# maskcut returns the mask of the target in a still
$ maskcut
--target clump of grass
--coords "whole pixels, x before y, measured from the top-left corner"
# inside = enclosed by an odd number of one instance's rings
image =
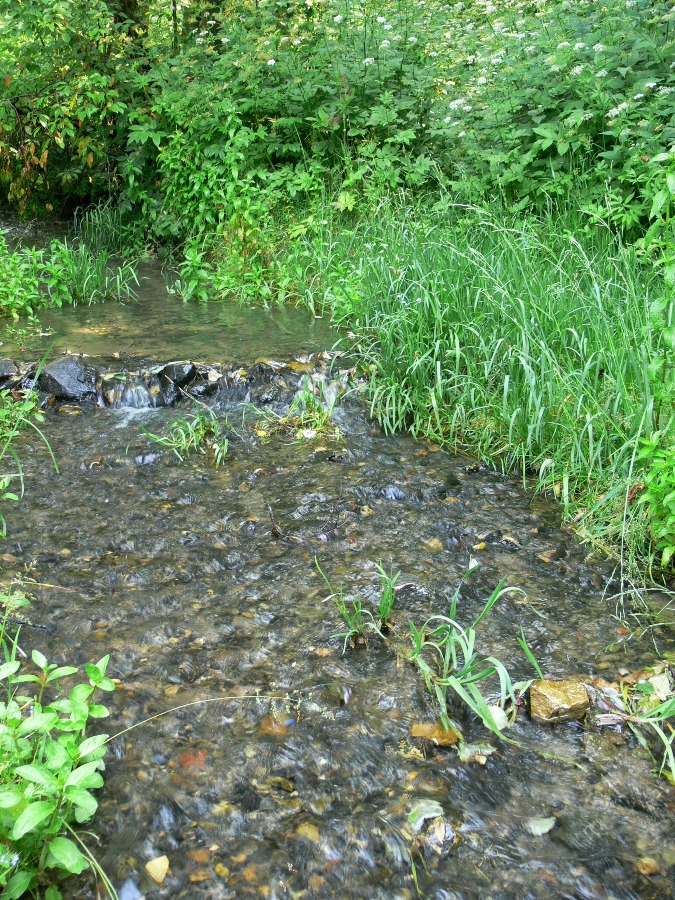
[[[454,593],[447,616],[439,615],[431,616],[419,629],[410,621],[410,634],[413,650],[409,658],[420,670],[441,725],[448,731],[452,730],[463,740],[463,729],[450,714],[449,692],[453,693],[465,706],[479,717],[485,726],[502,739],[503,729],[508,721],[504,711],[508,703],[514,709],[517,698],[530,684],[514,684],[504,664],[494,656],[481,658],[475,648],[477,634],[476,629],[497,602],[508,593],[523,593],[520,589],[505,587],[505,578],[497,585],[473,624],[464,629],[456,620],[460,587],[480,566],[473,559],[466,574]],[[486,682],[496,675],[499,679],[498,701],[492,703],[485,694]]]
[[[163,447],[171,449],[181,461],[195,452],[212,455],[216,466],[221,465],[225,460],[228,449],[228,440],[223,431],[222,425],[218,420],[214,411],[206,408],[200,408],[196,413],[182,417],[172,422],[165,435],[158,435],[145,431],[146,436]]]
[[[377,569],[380,575],[380,596],[377,609],[377,617],[380,633],[389,630],[391,615],[396,602],[396,594],[395,587],[400,577],[400,573],[394,573],[393,570],[387,573],[381,562],[377,564]]]
[[[103,253],[127,257],[137,256],[142,245],[142,241],[131,225],[125,222],[119,206],[111,200],[84,209],[79,209],[75,212],[73,229],[77,240],[83,244],[93,253],[98,254]]]
[[[345,631],[337,633],[332,637],[343,638],[343,654],[348,645],[353,648],[360,644],[365,645],[368,641],[368,632],[373,632],[383,638],[390,625],[391,613],[396,602],[395,586],[400,576],[400,572],[387,574],[381,563],[376,564],[380,577],[381,591],[376,613],[364,607],[360,596],[345,596],[342,586],[336,592],[315,557],[315,565],[330,592],[326,600],[332,600],[347,627]]]
[[[263,437],[270,432],[277,432],[288,435],[293,435],[295,442],[307,441],[319,437],[326,439],[338,440],[342,436],[339,427],[333,424],[332,418],[337,396],[328,399],[323,382],[308,378],[293,399],[287,413],[279,415],[270,410],[258,411],[258,415],[263,421],[259,423],[259,431]]]
[[[647,516],[635,509],[640,479],[635,457],[640,440],[657,431],[673,433],[672,403],[656,402],[652,368],[664,355],[664,332],[649,315],[650,306],[667,288],[601,221],[591,227],[576,213],[520,221],[503,213],[453,206],[440,199],[432,215],[418,207],[383,207],[374,217],[347,230],[338,224],[305,239],[312,248],[316,278],[334,318],[350,333],[369,383],[372,412],[388,432],[403,428],[489,460],[507,471],[518,471],[536,489],[558,497],[568,518],[576,518],[584,534],[617,553],[622,545],[638,559],[649,545]],[[317,295],[308,291],[307,305],[317,306]]]

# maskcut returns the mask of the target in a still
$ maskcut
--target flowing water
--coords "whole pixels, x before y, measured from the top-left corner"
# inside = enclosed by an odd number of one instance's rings
[[[343,436],[295,442],[293,433],[267,430],[221,390],[208,400],[225,424],[231,444],[224,465],[216,468],[205,455],[181,460],[146,437],[164,430],[178,410],[56,406],[47,411],[46,431],[59,466],[58,474],[36,435],[22,436],[26,496],[9,510],[3,578],[22,573],[35,580],[32,621],[45,629],[24,630],[22,644],[38,647],[61,663],[81,664],[111,653],[109,673],[120,681],[105,728],[114,734],[150,716],[164,715],[113,740],[96,825],[98,858],[123,898],[414,898],[416,873],[421,895],[434,898],[670,897],[675,859],[672,789],[651,774],[652,762],[627,734],[577,725],[535,726],[521,710],[510,734],[522,745],[500,743],[476,721],[462,719],[470,739],[493,745],[494,754],[463,764],[454,750],[410,737],[412,725],[434,718],[423,682],[408,661],[407,624],[448,612],[449,599],[473,555],[483,566],[462,588],[457,616],[469,625],[501,578],[526,592],[504,596],[479,628],[479,650],[500,657],[517,677],[533,675],[515,640],[521,625],[547,676],[602,676],[610,681],[655,659],[655,649],[647,643],[620,645],[613,605],[604,597],[612,570],[589,559],[571,534],[561,528],[559,507],[528,495],[517,482],[406,436],[385,436],[354,397],[338,400],[333,417]],[[158,276],[145,282],[138,304],[58,311],[44,317],[58,335],[59,348],[157,363],[188,358],[250,366],[257,357],[303,359],[289,371],[311,368],[307,354],[334,343],[327,326],[292,311],[267,313],[224,306],[180,306],[165,296]],[[342,652],[341,621],[315,565],[315,557],[331,582],[375,605],[379,589],[377,562],[401,574],[391,636]],[[145,874],[145,862],[166,854],[170,870],[161,887]],[[407,817],[420,808],[435,811],[417,832]],[[644,856],[657,860],[657,874],[640,874],[635,863]],[[67,896],[94,897],[92,882],[80,880]],[[533,820],[555,818],[546,834],[534,835]]]

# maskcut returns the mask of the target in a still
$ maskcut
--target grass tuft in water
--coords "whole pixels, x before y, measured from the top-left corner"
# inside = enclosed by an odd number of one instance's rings
[[[224,463],[228,449],[228,441],[214,411],[207,408],[201,408],[195,413],[173,421],[164,435],[158,435],[145,431],[146,436],[161,446],[171,449],[181,461],[195,452],[212,456],[216,466]]]

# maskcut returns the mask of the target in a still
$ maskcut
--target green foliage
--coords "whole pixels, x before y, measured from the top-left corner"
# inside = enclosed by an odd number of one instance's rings
[[[481,658],[475,649],[476,627],[488,614],[497,601],[507,593],[524,593],[519,589],[505,587],[505,578],[498,584],[473,624],[465,629],[456,621],[457,607],[461,585],[480,567],[473,559],[466,574],[453,595],[448,616],[431,616],[419,629],[410,621],[410,634],[413,650],[409,658],[419,668],[441,723],[446,730],[453,730],[463,741],[463,732],[456,720],[450,716],[449,692],[454,693],[458,699],[480,718],[484,725],[503,739],[503,729],[507,722],[504,710],[508,702],[515,707],[517,695],[527,688],[523,685],[514,685],[506,668],[498,659],[492,656]],[[498,703],[490,703],[485,694],[486,687],[484,683],[495,675],[499,678]]]
[[[58,473],[58,467],[47,438],[37,425],[45,420],[39,406],[39,398],[36,392],[25,392],[21,399],[14,399],[8,390],[0,391],[0,465],[4,466],[7,456],[12,459],[16,467],[16,471],[0,475],[0,505],[8,500],[16,502],[19,498],[16,492],[10,489],[12,482],[17,479],[20,484],[20,493],[23,494],[23,474],[20,460],[12,445],[18,432],[26,428],[32,428],[39,435],[50,454],[55,469]],[[0,510],[0,537],[5,538],[7,529],[4,514]]]
[[[376,564],[380,577],[381,590],[376,615],[368,609],[364,608],[362,599],[359,595],[345,597],[342,586],[338,591],[334,591],[327,577],[315,557],[315,566],[331,593],[325,600],[332,600],[347,627],[345,631],[336,634],[332,637],[343,638],[343,654],[348,646],[354,647],[367,644],[368,639],[367,632],[374,632],[383,638],[390,625],[391,613],[396,602],[395,585],[401,573],[387,574],[381,563]]]
[[[671,434],[673,369],[664,317],[671,316],[670,290],[659,272],[601,223],[587,234],[579,213],[523,219],[504,212],[454,206],[443,194],[415,204],[382,203],[368,220],[348,226],[324,207],[314,218],[327,224],[309,229],[294,252],[307,268],[306,303],[311,310],[327,307],[349,335],[369,384],[372,411],[387,430],[404,428],[494,462],[506,470],[518,470],[530,484],[557,497],[586,534],[614,553],[623,545],[638,557],[645,549],[647,524],[636,503],[636,455],[640,440],[658,429]]]
[[[638,457],[645,465],[644,480],[646,489],[639,499],[642,504],[646,504],[649,518],[649,533],[654,550],[660,553],[660,564],[664,569],[671,564],[675,555],[675,443],[664,439],[663,435],[657,432],[648,439],[643,439]]]
[[[32,666],[19,658],[19,626],[10,634],[15,615],[29,604],[21,591],[11,590],[0,593],[0,644],[4,660],[0,666],[0,683],[4,697],[0,704],[0,883],[5,898],[17,898],[51,884],[46,894],[53,900],[62,896],[53,883],[71,874],[79,874],[91,865],[90,853],[80,849],[73,827],[89,821],[95,815],[98,803],[92,791],[102,786],[107,734],[87,735],[92,721],[108,716],[108,709],[94,700],[95,691],[113,692],[115,684],[105,675],[109,657],[86,666],[88,681],[66,688],[67,681],[79,672],[77,668],[49,663],[42,653],[34,649],[31,654]]]
[[[282,415],[268,409],[254,409],[259,420],[257,431],[260,437],[266,438],[269,433],[279,432],[284,435],[293,434],[296,442],[308,441],[318,437],[337,440],[341,438],[340,428],[332,423],[333,410],[337,401],[337,393],[329,397],[322,381],[309,377],[304,379],[301,389],[295,395],[287,412]]]
[[[25,215],[51,209],[54,203],[87,198],[110,187],[114,172],[118,130],[114,127],[116,118],[126,109],[124,86],[133,67],[133,53],[128,41],[128,28],[116,4],[95,0],[84,4],[76,0],[27,0],[21,3],[2,2],[0,6],[0,57],[2,76],[0,87],[0,181],[7,196]]]
[[[146,436],[155,442],[172,450],[181,461],[195,452],[212,455],[216,467],[224,463],[228,448],[228,441],[214,411],[207,408],[199,408],[196,413],[178,419],[173,422],[163,436],[145,432]]]
[[[390,626],[391,615],[396,602],[396,585],[401,573],[394,573],[393,570],[387,573],[381,562],[377,564],[377,569],[380,575],[380,597],[377,609],[377,618],[380,632],[386,631]]]
[[[71,244],[66,241],[54,240],[45,251],[22,247],[10,251],[4,238],[0,234],[0,312],[18,320],[22,315],[32,319],[38,310],[56,306],[101,302],[109,299],[124,300],[135,296],[132,285],[138,283],[134,266],[127,261],[113,267],[108,252],[93,253],[84,243]]]

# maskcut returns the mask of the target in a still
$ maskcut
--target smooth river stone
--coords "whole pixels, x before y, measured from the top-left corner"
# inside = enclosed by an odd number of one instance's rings
[[[530,705],[531,719],[540,724],[554,724],[559,722],[576,721],[581,721],[587,713],[589,706],[589,698],[585,686],[578,681],[571,680],[553,681],[546,680],[533,683],[530,689]]]

